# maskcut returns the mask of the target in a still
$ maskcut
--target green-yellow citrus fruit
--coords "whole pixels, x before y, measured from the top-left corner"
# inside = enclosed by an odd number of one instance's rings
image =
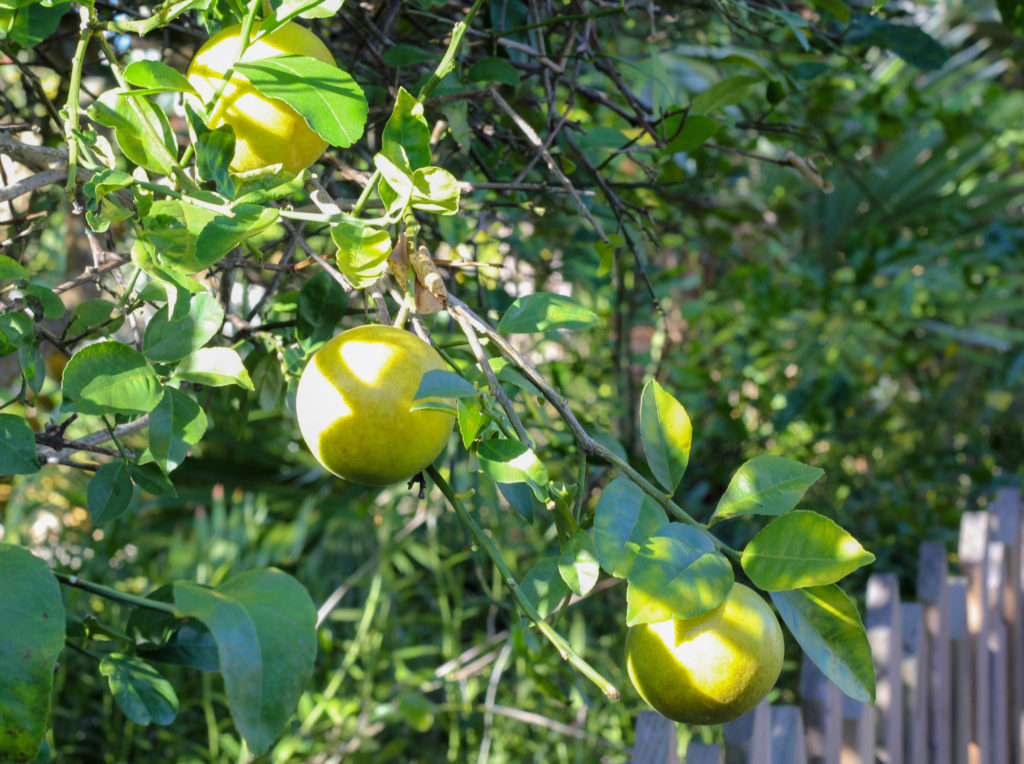
[[[284,102],[261,94],[242,73],[235,71],[224,88],[218,103],[214,107],[210,127],[214,129],[227,122],[234,129],[236,140],[235,152],[230,167],[234,172],[245,172],[280,163],[284,170],[296,175],[317,160],[327,148],[328,143],[309,127],[304,118]],[[221,30],[200,47],[187,71],[187,79],[205,103],[209,102],[223,80],[223,75],[236,60],[240,44],[241,25],[234,25]],[[332,54],[320,39],[310,31],[295,23],[287,23],[248,46],[241,58],[241,62],[251,62],[284,54],[305,55],[335,66]],[[260,28],[257,23],[253,29],[253,34]]]
[[[328,471],[357,484],[380,486],[406,481],[431,464],[444,447],[453,428],[454,417],[435,410],[409,410],[424,373],[446,367],[436,350],[411,332],[385,325],[364,325],[336,335],[311,357],[300,378],[296,395],[296,411],[301,433],[312,453]]]
[[[659,713],[678,722],[704,725],[721,723],[737,718],[754,708],[774,686],[781,669],[784,647],[783,635],[777,619],[765,601],[749,587],[735,582],[722,604],[697,617],[640,625],[629,628],[626,639],[627,671],[639,694]]]

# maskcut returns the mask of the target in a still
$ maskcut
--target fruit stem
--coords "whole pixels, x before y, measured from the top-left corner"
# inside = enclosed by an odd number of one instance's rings
[[[620,690],[573,650],[565,638],[541,617],[533,604],[521,590],[515,578],[502,556],[494,541],[487,535],[458,498],[450,485],[434,466],[426,468],[426,473],[441,491],[477,544],[483,548],[499,570],[519,607],[538,629],[555,647],[563,659],[568,661],[585,676],[597,685],[606,696],[613,700],[619,700]]]

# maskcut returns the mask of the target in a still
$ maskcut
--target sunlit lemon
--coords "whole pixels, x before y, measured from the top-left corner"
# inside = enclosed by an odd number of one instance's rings
[[[303,117],[284,102],[261,94],[242,73],[235,71],[223,90],[218,103],[212,107],[211,129],[227,123],[233,128],[236,138],[235,153],[229,168],[239,173],[279,164],[289,173],[297,174],[317,160],[327,148],[327,142],[311,129]],[[234,25],[221,30],[200,47],[187,71],[187,79],[205,103],[210,101],[223,80],[224,73],[236,61],[241,44],[241,25]],[[334,66],[335,62],[329,50],[315,34],[295,23],[287,23],[248,45],[241,58],[241,62],[252,62],[284,54],[297,54],[311,57]],[[258,31],[260,25],[255,23],[251,37]]]
[[[739,717],[754,708],[772,690],[781,670],[784,648],[783,635],[777,619],[765,601],[749,587],[735,582],[722,604],[697,617],[634,626],[628,630],[626,641],[627,672],[638,692],[650,706],[663,715],[678,722],[703,725],[723,723]]]
[[[296,412],[302,436],[317,460],[329,471],[356,484],[380,486],[406,481],[431,464],[443,449],[453,428],[454,416],[434,410],[410,410],[424,373],[446,368],[443,359],[429,344],[408,331],[385,325],[370,325],[349,329],[334,337],[312,356],[301,375],[296,394]]]

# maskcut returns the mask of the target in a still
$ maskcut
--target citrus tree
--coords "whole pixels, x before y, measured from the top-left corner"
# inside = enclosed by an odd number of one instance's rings
[[[273,471],[293,495],[358,504],[405,501],[458,518],[466,556],[453,564],[488,566],[494,582],[478,581],[540,662],[564,663],[594,691],[617,701],[626,675],[656,710],[691,724],[716,724],[748,711],[772,690],[783,664],[782,630],[847,695],[866,702],[874,698],[873,662],[856,603],[837,583],[875,558],[829,516],[801,505],[825,472],[779,447],[769,448],[687,406],[686,352],[710,337],[679,341],[680,327],[701,322],[687,305],[687,263],[705,256],[660,235],[683,216],[712,235],[731,219],[712,199],[717,185],[732,184],[737,161],[760,163],[814,200],[834,191],[822,158],[798,145],[813,118],[801,108],[828,73],[872,54],[922,73],[945,65],[948,49],[911,23],[816,0],[802,13],[764,6],[688,7],[676,16],[652,18],[642,3],[407,3],[380,17],[327,0],[172,0],[144,9],[97,2],[0,0],[4,63],[17,72],[24,123],[0,126],[0,150],[30,171],[0,192],[13,206],[0,266],[0,345],[14,380],[0,405],[0,472],[29,487],[62,475],[82,486],[90,544],[146,527],[145,513],[170,505],[196,481],[188,465],[199,456],[252,450],[246,482]],[[13,676],[0,687],[0,760],[47,760],[61,740],[62,669],[69,653],[105,681],[117,710],[137,725],[171,726],[196,701],[168,681],[180,668],[223,682],[222,706],[246,752],[286,762],[325,713],[338,686],[315,688],[317,658],[346,577],[301,566],[291,557],[224,562],[191,578],[147,578],[141,590],[131,584],[132,559],[81,573],[9,539],[0,548],[0,595],[6,626],[0,642]],[[615,622],[621,653],[598,660],[561,628],[568,610],[602,602],[616,582],[624,584]],[[725,480],[690,482],[703,424],[724,430],[730,460],[704,452]],[[631,335],[623,312],[640,307],[656,317],[657,343]],[[393,704],[411,725],[430,717],[419,696],[399,693]],[[601,356],[605,337],[638,345],[639,371],[627,351]],[[365,638],[383,583],[375,578],[357,634]],[[66,277],[53,278],[54,250],[80,252]],[[722,650],[689,647],[682,633],[716,636]],[[56,242],[45,220],[50,207],[67,216]],[[493,533],[495,513],[508,513],[520,530]],[[682,681],[700,663],[719,679]],[[444,577],[449,565],[437,559],[425,567]],[[772,118],[788,102],[787,122]]]

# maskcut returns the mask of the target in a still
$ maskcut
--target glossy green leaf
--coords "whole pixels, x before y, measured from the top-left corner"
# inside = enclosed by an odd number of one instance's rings
[[[204,624],[216,641],[225,694],[234,722],[253,754],[259,755],[266,751],[281,733],[294,712],[300,696],[308,688],[316,654],[316,609],[306,589],[293,578],[276,569],[259,569],[240,574],[211,589],[189,582],[176,582],[173,589],[175,606],[182,615],[194,617]]]
[[[43,318],[53,320],[58,320],[64,316],[66,309],[60,297],[48,287],[33,283],[25,286],[22,291],[24,301],[32,310],[38,320]]]
[[[87,505],[92,524],[98,527],[122,515],[129,508],[133,495],[133,485],[126,465],[121,459],[101,465],[90,481],[87,490]]]
[[[467,82],[497,82],[516,87],[521,84],[521,79],[517,70],[507,59],[494,57],[487,57],[476,61],[470,68],[466,75]]]
[[[337,263],[339,268],[348,281],[357,288],[365,288],[376,282],[387,268],[387,261],[393,248],[388,231],[369,226],[342,221],[332,226],[331,235],[338,248]]]
[[[285,54],[255,61],[236,64],[236,69],[245,75],[259,92],[267,96],[284,101],[303,117],[309,126],[332,146],[349,147],[362,137],[368,113],[368,104],[362,89],[348,73],[337,67],[308,56]]]
[[[911,65],[924,70],[935,70],[941,68],[949,59],[950,53],[941,43],[918,27],[911,24],[898,24],[885,20],[878,16],[864,13],[859,13],[853,17],[845,37],[845,43],[852,45],[872,45],[890,50]]]
[[[33,430],[25,419],[18,415],[0,413],[0,475],[32,474],[38,472],[40,467],[37,457],[36,444]]]
[[[870,646],[859,614],[853,601],[834,583],[823,586],[771,593],[772,600],[783,620],[803,650],[826,676],[847,696],[863,702],[873,702],[875,694],[875,675]]]
[[[555,293],[539,292],[516,299],[503,315],[497,326],[498,330],[504,333],[533,333],[550,331],[558,329],[581,329],[592,325],[599,320],[594,313],[571,298]]]
[[[649,468],[657,481],[671,494],[675,491],[687,467],[692,441],[692,425],[685,408],[654,379],[647,383],[642,391],[640,409],[640,435]]]
[[[803,510],[794,510],[775,519],[757,534],[744,548],[741,559],[741,565],[754,584],[765,591],[774,591],[824,585],[835,582],[862,566],[874,562],[875,556],[864,549],[856,539],[832,520],[814,512]]]
[[[396,44],[385,50],[382,56],[384,60],[389,66],[398,67],[414,65],[434,61],[438,56],[430,51],[414,45],[404,44]]]
[[[71,8],[71,2],[55,3],[49,6],[42,5],[37,2],[30,2],[15,10],[9,19],[5,19],[6,24],[0,26],[0,32],[6,26],[6,34],[8,39],[24,48],[32,48],[46,39],[56,31],[60,24],[61,19]]]
[[[65,338],[74,338],[80,336],[87,338],[100,334],[107,335],[117,330],[124,322],[124,316],[118,316],[111,320],[112,315],[116,307],[114,302],[101,298],[90,298],[82,301],[74,307],[71,318],[64,332]]]
[[[169,320],[169,312],[166,306],[157,311],[150,320],[143,337],[143,354],[152,362],[166,363],[178,361],[204,346],[219,332],[224,320],[224,310],[214,296],[204,292],[193,296],[190,301],[187,315],[179,320]]]
[[[110,690],[119,707],[128,719],[138,724],[145,725],[151,724],[168,725],[176,718],[178,710],[178,698],[171,684],[157,670],[141,659],[119,653],[112,653],[102,658],[99,665],[100,674],[107,677]]]
[[[124,155],[133,163],[158,174],[170,174],[173,160],[177,155],[177,143],[166,114],[162,109],[146,98],[128,98],[122,89],[106,90],[88,109],[89,116],[98,123],[114,129],[115,138]]]
[[[141,353],[118,341],[106,341],[87,346],[76,352],[68,362],[63,372],[62,389],[65,402],[82,414],[144,414],[152,410],[159,402],[163,394],[163,387],[153,368]]]
[[[717,550],[709,537],[695,528],[679,523],[668,523],[647,539],[637,554],[628,575],[626,619],[628,626],[698,616],[720,604],[733,584],[734,578],[732,568],[728,560]]]
[[[215,264],[229,252],[247,239],[262,232],[278,221],[279,214],[276,208],[252,204],[240,204],[233,208],[230,217],[200,206],[182,201],[169,199],[154,202],[145,222],[145,237],[156,247],[158,263],[178,269],[186,273],[195,273]],[[172,312],[173,319],[179,317]]]
[[[207,416],[197,402],[187,393],[168,387],[163,398],[150,414],[148,422],[149,451],[155,462],[164,470],[172,471],[183,462],[192,447],[200,441],[207,428]]]
[[[680,152],[688,153],[694,151],[700,147],[722,129],[723,124],[713,118],[700,114],[691,113],[685,116],[685,121],[680,117],[666,121],[665,132],[666,143],[665,152],[669,154]]]
[[[578,528],[563,545],[562,551],[558,559],[558,569],[563,580],[572,592],[579,596],[583,596],[590,592],[599,579],[600,571],[600,565],[596,546],[592,537],[588,532]]]
[[[526,483],[540,501],[545,499],[543,487],[547,485],[549,478],[546,467],[531,449],[519,441],[503,438],[484,440],[477,446],[477,453],[482,471],[492,479],[500,483]]]
[[[557,557],[549,556],[541,559],[531,568],[518,584],[518,588],[534,606],[542,617],[546,617],[555,611],[568,593],[568,589],[561,576]]]
[[[624,578],[628,575],[636,555],[647,539],[668,522],[665,512],[633,482],[623,477],[617,477],[606,486],[602,493],[595,510],[594,531],[596,548],[601,567],[612,576]]]
[[[713,522],[740,515],[780,515],[795,508],[809,487],[824,474],[823,470],[787,458],[771,455],[760,455],[744,463],[734,474],[726,491],[718,503],[712,518]]]
[[[431,162],[430,141],[430,129],[425,118],[423,106],[404,87],[400,87],[397,95],[395,104],[381,137],[381,153],[395,165],[409,173],[423,167],[429,166]]]
[[[0,664],[3,668],[2,690],[0,694],[0,761],[30,762],[34,760],[42,742],[48,724],[56,663],[65,645],[65,612],[59,587],[47,564],[24,548],[8,544],[0,544],[0,611],[3,615],[3,627],[0,631]]]
[[[475,396],[477,392],[475,387],[468,381],[454,372],[447,370],[437,369],[426,372],[422,378],[416,392],[413,397],[413,404],[409,410],[442,410],[456,415],[458,410],[450,400]]]
[[[28,273],[20,263],[9,256],[0,254],[0,280],[26,280],[29,278]]]
[[[125,69],[124,74],[125,80],[136,87],[151,92],[178,91],[196,94],[194,89],[180,72],[172,67],[160,61],[142,60],[137,60],[130,63]]]
[[[128,471],[133,483],[140,489],[155,496],[176,496],[176,489],[159,466],[154,463],[137,464],[133,462],[128,462]]]
[[[216,347],[198,349],[182,360],[172,373],[176,378],[213,387],[236,385],[252,392],[256,390],[238,352],[230,348]]]
[[[719,109],[740,103],[747,98],[749,91],[756,85],[764,81],[762,77],[747,75],[735,75],[721,80],[695,96],[692,102],[691,111],[695,114],[702,114],[707,115]]]
[[[474,398],[458,398],[456,406],[457,410],[458,424],[464,447],[469,449],[480,433],[490,420],[489,416],[484,412],[480,401]]]
[[[298,296],[296,316],[296,331],[304,347],[310,347],[328,340],[333,336],[343,315],[349,304],[348,293],[325,271],[321,270],[304,282]]]
[[[414,208],[422,211],[440,215],[451,215],[459,212],[460,192],[457,180],[450,172],[438,167],[429,166],[416,169],[412,176],[412,188],[410,203]]]

